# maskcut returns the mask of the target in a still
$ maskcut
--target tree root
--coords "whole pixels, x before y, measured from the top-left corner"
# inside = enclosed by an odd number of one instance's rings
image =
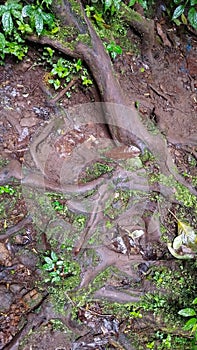
[[[2,241],[8,238],[22,229],[27,225],[31,223],[32,221],[32,217],[29,215],[27,216],[17,224],[11,227],[6,230],[5,234],[0,234],[0,241]]]
[[[139,13],[133,10],[127,6],[122,2],[122,7],[121,5],[123,19],[133,28],[139,33],[142,42],[141,49],[142,54],[143,58],[147,58],[152,65],[154,61],[152,54],[152,48],[154,44],[154,21],[152,20],[148,20]]]
[[[192,186],[188,184],[182,176],[178,174],[178,171],[172,159],[168,149],[167,144],[160,132],[156,135],[151,134],[143,124],[137,112],[123,93],[114,73],[110,59],[103,46],[103,43],[97,35],[89,21],[86,17],[83,10],[81,13],[87,26],[89,36],[91,40],[91,46],[85,44],[80,41],[76,41],[73,51],[63,43],[48,37],[43,37],[39,38],[31,37],[29,39],[40,44],[47,44],[57,49],[64,54],[83,59],[89,67],[97,84],[103,101],[105,101],[103,108],[105,119],[109,127],[113,139],[117,144],[121,143],[129,145],[135,144],[143,153],[146,147],[154,156],[159,166],[161,173],[167,176],[173,175],[175,179],[189,189],[189,191],[197,196],[197,192]],[[62,10],[60,20],[62,17],[66,18],[67,14]],[[54,4],[54,8],[60,4],[57,5],[55,0]]]

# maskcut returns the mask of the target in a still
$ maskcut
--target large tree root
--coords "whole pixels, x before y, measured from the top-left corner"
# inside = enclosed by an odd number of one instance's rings
[[[161,173],[167,176],[171,175],[179,182],[188,188],[191,193],[197,195],[197,191],[192,186],[188,184],[182,176],[178,174],[178,171],[171,157],[165,140],[159,132],[155,135],[151,134],[143,124],[136,110],[131,104],[129,100],[122,91],[114,72],[109,56],[105,50],[102,42],[94,30],[86,16],[81,5],[81,17],[86,24],[83,28],[83,33],[86,28],[86,33],[89,37],[91,44],[89,45],[78,40],[73,43],[73,49],[65,44],[67,39],[65,36],[65,43],[45,36],[41,37],[29,37],[28,40],[44,45],[49,45],[66,55],[76,58],[82,58],[86,63],[90,69],[100,91],[101,97],[104,102],[103,107],[106,123],[108,124],[112,137],[117,144],[120,142],[128,145],[133,144],[137,146],[142,152],[147,148],[154,156],[159,167]],[[65,24],[68,15],[65,11],[65,5],[70,1],[63,0],[59,2],[54,1],[54,12],[59,16],[60,22]],[[70,12],[68,22],[70,25],[73,12]],[[76,27],[76,16],[74,16],[72,24]]]

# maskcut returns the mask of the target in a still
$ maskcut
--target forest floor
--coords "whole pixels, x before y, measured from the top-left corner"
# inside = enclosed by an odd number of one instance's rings
[[[164,340],[168,339],[168,331],[164,331],[164,320],[146,312],[141,319],[142,308],[133,305],[147,292],[159,290],[166,286],[151,283],[147,276],[156,276],[153,268],[162,266],[162,271],[176,271],[179,280],[180,263],[168,251],[165,239],[173,239],[177,234],[177,222],[168,209],[163,219],[164,236],[154,228],[154,238],[136,238],[129,234],[137,229],[137,234],[143,233],[145,220],[131,222],[131,213],[128,209],[131,193],[135,188],[130,188],[129,194],[120,185],[120,191],[116,192],[115,200],[111,198],[114,187],[105,199],[105,182],[101,184],[99,196],[105,203],[103,216],[97,217],[96,222],[89,222],[97,197],[93,196],[89,203],[90,207],[84,214],[84,199],[77,202],[76,197],[41,189],[32,189],[20,182],[20,172],[17,168],[16,163],[12,162],[11,174],[17,178],[6,186],[0,173],[1,186],[0,219],[0,349],[48,350],[75,349],[142,349],[150,348],[157,349],[167,349],[161,336],[155,337],[155,332],[165,333]],[[57,101],[55,108],[51,105],[49,96],[56,96],[56,92],[47,84],[47,69],[42,62],[42,50],[32,46],[22,63],[8,58],[5,65],[0,67],[0,133],[1,169],[11,160],[23,163],[23,172],[32,170],[32,147],[39,148],[40,144],[35,142],[42,132],[46,133],[45,151],[39,150],[40,160],[33,153],[33,158],[42,164],[47,175],[53,183],[59,181],[64,187],[64,177],[67,176],[66,184],[71,185],[77,181],[83,185],[101,176],[110,182],[112,169],[134,166],[139,171],[139,154],[132,156],[132,165],[130,161],[131,151],[127,154],[121,147],[114,153],[113,149],[107,153],[108,161],[92,151],[102,143],[103,150],[110,146],[110,137],[103,123],[94,124],[91,120],[82,124],[74,120],[74,126],[66,131],[60,125],[48,133],[48,125],[72,107],[77,116],[78,110],[74,107],[80,104],[82,111],[86,103],[99,102],[99,96],[95,86],[86,88],[77,81],[69,99],[65,94]],[[197,117],[197,42],[195,37],[189,34],[179,34],[174,28],[167,31],[170,41],[158,42],[153,51],[154,63],[151,67],[142,61],[140,55],[125,51],[114,60],[114,68],[122,88],[139,111],[144,121],[150,120],[166,137],[171,154],[181,174],[185,174],[188,181],[196,176]],[[180,205],[174,205],[169,208],[177,217],[180,212],[193,229],[197,221],[191,207],[181,211]],[[81,170],[73,169],[72,152],[82,149],[87,169],[77,163]],[[146,214],[150,208],[138,207],[139,199],[138,194],[134,194],[137,198],[136,207],[132,207],[133,215],[140,209]],[[43,267],[47,262],[46,257],[51,258],[55,266],[49,269]],[[190,349],[183,339],[183,346],[179,342],[173,349]],[[106,224],[102,240],[98,228],[102,231],[101,220]],[[87,231],[87,225],[95,225],[91,236]],[[170,274],[171,291],[176,288],[177,279],[173,283]],[[132,39],[139,45],[139,39],[133,35]],[[149,158],[145,164],[151,168],[151,163]],[[67,270],[62,268],[62,261]],[[56,253],[52,257],[50,251]]]

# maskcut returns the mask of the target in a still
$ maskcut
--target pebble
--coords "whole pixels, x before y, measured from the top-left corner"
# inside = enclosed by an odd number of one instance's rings
[[[11,257],[9,252],[7,248],[5,247],[4,243],[1,243],[0,241],[0,265],[4,266],[8,266],[7,267],[12,265],[11,261]]]
[[[38,261],[38,260],[37,256],[35,254],[28,250],[23,250],[25,251],[20,251],[18,255],[18,257],[17,257],[19,262],[24,265],[28,268],[34,268],[34,270],[36,265]]]
[[[20,141],[20,142],[24,140],[29,134],[28,128],[26,127],[24,127],[21,134],[20,133],[20,138],[19,136],[18,141]]]
[[[23,118],[22,118],[20,122],[20,125],[23,127],[32,127],[38,124],[39,122],[38,118],[34,117],[29,118],[27,117]]]
[[[6,287],[2,285],[1,287],[0,285],[0,301],[1,299],[0,308],[0,312],[4,312],[9,309],[13,301],[13,297],[12,293],[8,291]]]
[[[20,284],[11,284],[9,288],[12,293],[15,294],[20,292],[22,288]]]

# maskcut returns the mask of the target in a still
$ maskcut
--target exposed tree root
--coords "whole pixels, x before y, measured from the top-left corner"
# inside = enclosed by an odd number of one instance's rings
[[[116,77],[109,57],[105,50],[102,42],[94,30],[88,19],[86,17],[83,9],[81,5],[81,16],[77,16],[81,24],[81,17],[86,24],[83,28],[83,33],[88,34],[91,44],[84,43],[78,39],[72,42],[73,49],[66,44],[67,39],[65,36],[65,42],[56,40],[44,36],[40,38],[36,37],[29,37],[29,40],[43,45],[47,44],[61,52],[74,58],[82,58],[86,63],[90,69],[100,92],[101,97],[104,102],[103,107],[106,123],[108,124],[112,137],[117,144],[120,142],[124,144],[135,144],[142,152],[147,148],[153,154],[160,169],[160,172],[167,176],[173,175],[176,180],[188,188],[193,194],[197,195],[197,191],[182,178],[175,165],[168,150],[167,143],[160,133],[156,135],[151,134],[143,124],[137,112],[130,102],[128,98],[124,95]],[[75,25],[75,29],[79,30],[75,23],[76,17],[71,10],[68,15],[65,11],[65,4],[68,6],[69,1],[63,0],[59,2],[54,1],[54,12],[59,16],[60,22]],[[146,23],[141,22],[143,32]],[[149,35],[149,28],[146,33],[145,38]],[[73,17],[71,22],[72,15]]]
[[[24,227],[32,222],[32,217],[29,215],[26,217],[17,224],[11,227],[6,230],[5,234],[0,234],[0,241],[2,241],[8,238],[19,231],[20,230],[24,228]]]
[[[141,49],[142,54],[143,58],[147,58],[152,65],[153,63],[152,48],[154,44],[154,21],[152,20],[148,20],[137,12],[133,10],[127,6],[123,3],[122,4],[122,15],[126,22],[139,33],[142,42]]]

